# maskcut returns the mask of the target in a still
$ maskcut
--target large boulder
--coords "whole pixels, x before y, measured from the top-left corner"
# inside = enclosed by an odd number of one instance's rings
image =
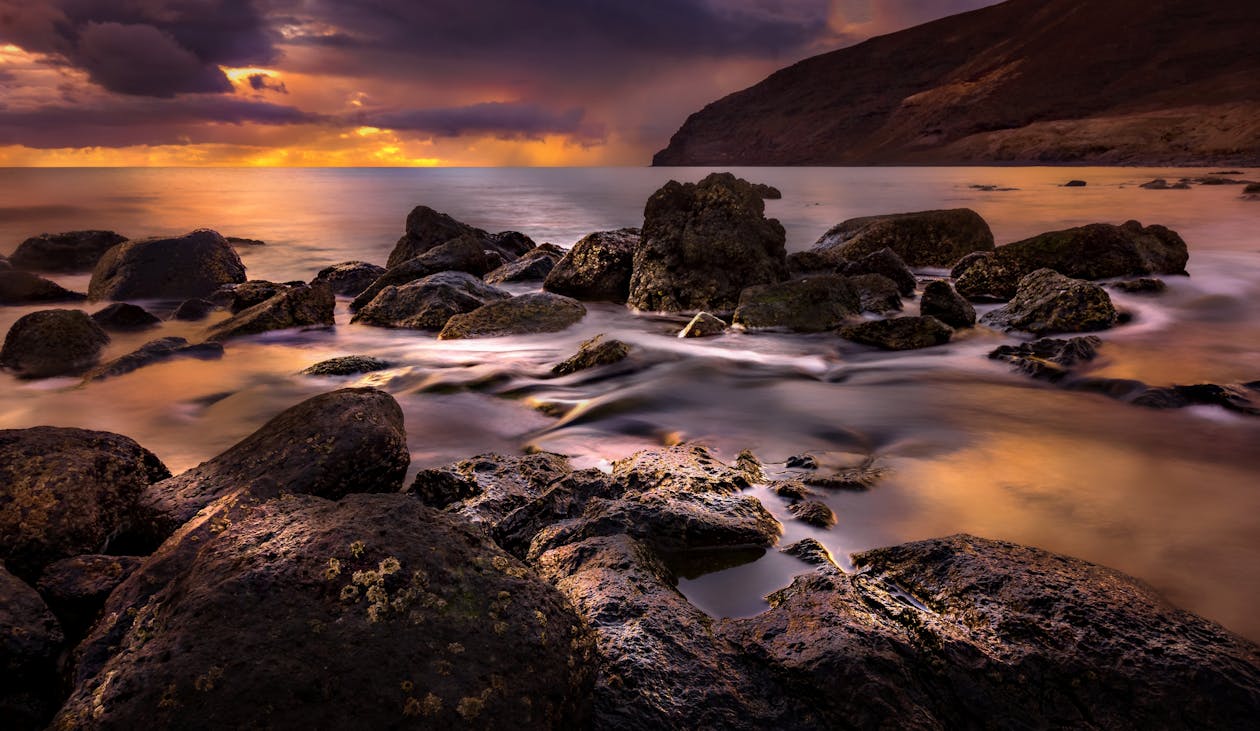
[[[360,308],[353,317],[352,322],[371,326],[428,330],[441,330],[452,316],[470,312],[490,302],[507,299],[511,294],[485,283],[482,279],[464,272],[448,271],[430,275],[421,279],[396,286],[386,286],[369,302]]]
[[[629,296],[634,254],[641,241],[641,231],[635,227],[592,233],[577,242],[554,267],[544,282],[544,290],[584,301],[606,301],[621,304],[626,302]]]
[[[113,303],[90,315],[92,319],[103,329],[107,331],[124,332],[132,332],[144,330],[159,326],[161,320],[143,308],[129,303]]]
[[[127,238],[111,231],[87,230],[53,234],[43,234],[27,239],[20,244],[10,258],[12,266],[18,269],[55,272],[90,272],[104,253],[118,244],[125,242]]]
[[[0,431],[0,556],[13,572],[32,581],[46,565],[58,560],[82,554],[103,552],[135,523],[139,498],[148,485],[171,476],[159,459],[130,439],[113,433],[50,427]]]
[[[586,314],[586,309],[580,302],[567,297],[544,292],[517,296],[490,302],[468,313],[452,315],[439,334],[439,339],[455,339],[491,337],[559,332],[579,322]]]
[[[902,259],[891,248],[883,248],[849,261],[842,262],[837,270],[850,277],[872,274],[884,276],[894,282],[901,296],[908,297],[913,295],[917,287],[917,278]]]
[[[214,325],[207,332],[206,339],[210,341],[220,341],[277,330],[296,328],[327,327],[334,325],[335,298],[330,288],[324,284],[294,286],[261,303],[241,311],[230,318]]]
[[[93,271],[88,293],[90,300],[173,299],[207,297],[223,285],[246,281],[245,268],[233,247],[216,231],[198,230],[180,237],[133,240],[115,246],[101,257]]]
[[[438,212],[426,206],[418,206],[409,213],[406,222],[406,231],[389,256],[387,267],[392,268],[424,254],[430,250],[457,238],[468,238],[477,242],[480,250],[497,252],[505,261],[514,260],[534,247],[534,242],[524,235],[517,232],[507,232],[492,234],[459,221],[446,214]]]
[[[970,252],[994,250],[994,238],[988,225],[981,216],[969,209],[952,209],[866,217],[847,220],[826,231],[813,248],[837,261],[854,260],[888,247],[911,267],[948,267]]]
[[[41,574],[35,587],[58,619],[70,645],[76,644],[95,621],[110,593],[143,563],[142,557],[92,554],[72,557],[51,563]]]
[[[527,252],[514,261],[510,261],[487,273],[484,278],[486,282],[493,284],[517,282],[544,281],[564,254],[560,248],[550,244],[543,244]]]
[[[0,352],[0,367],[10,369],[21,378],[40,378],[79,374],[95,365],[99,360],[105,345],[110,342],[109,336],[84,312],[77,310],[42,310],[23,316],[14,323],[7,334]]]
[[[8,270],[0,269],[0,305],[19,305],[26,304],[81,301],[85,299],[84,295],[70,291],[55,282],[26,271]]]
[[[225,351],[221,344],[212,342],[192,344],[183,337],[166,337],[147,342],[135,351],[122,356],[93,368],[84,375],[84,382],[91,382],[119,376],[138,370],[143,367],[175,358],[188,357],[204,360],[220,359]]]
[[[361,261],[351,261],[333,265],[320,270],[310,284],[326,283],[336,295],[355,297],[359,295],[387,271],[384,267]]]
[[[366,389],[345,389],[313,397],[284,411],[224,453],[181,474],[149,486],[139,500],[146,523],[138,533],[139,541],[159,542],[215,500],[260,482],[266,489],[336,498],[355,492],[398,491],[410,460],[401,410],[394,398],[379,390]]]
[[[35,590],[8,572],[0,564],[0,718],[5,728],[14,731],[38,731],[45,728],[56,709],[61,694],[56,664],[65,638],[55,617]]]
[[[942,345],[949,342],[954,330],[932,316],[924,317],[901,317],[864,322],[843,327],[839,333],[843,338],[862,344],[894,351],[918,349]]]
[[[634,256],[629,305],[647,311],[731,310],[737,305],[740,293],[747,287],[783,281],[788,278],[784,229],[778,221],[764,217],[764,201],[751,184],[728,173],[714,174],[695,184],[670,181],[647,201],[641,243]]]
[[[1070,278],[1090,280],[1158,274],[1184,274],[1189,255],[1185,241],[1175,232],[1158,225],[1144,227],[1135,220],[1121,226],[1097,224],[1046,233],[997,248],[991,257],[976,260],[959,275],[956,285],[960,293],[971,299],[1011,299],[1023,277],[1039,269],[1050,269]]]
[[[972,327],[976,324],[977,314],[973,305],[960,295],[949,282],[939,280],[931,282],[925,286],[920,302],[920,311],[923,316],[931,316],[956,329],[963,329]]]
[[[981,320],[985,325],[1005,330],[1021,330],[1040,336],[1053,333],[1089,332],[1108,329],[1117,323],[1118,315],[1107,292],[1100,286],[1083,280],[1069,278],[1049,269],[1040,269],[1026,276],[1020,281],[1015,296],[1006,306],[988,313]]]
[[[750,287],[741,292],[734,316],[734,324],[751,329],[779,328],[800,332],[821,332],[834,329],[850,317],[862,311],[860,297],[847,278],[835,274],[813,276],[777,283]]]
[[[143,568],[113,593],[103,615],[132,614],[135,619],[104,663],[79,673],[73,693],[53,723],[53,729],[154,727],[200,729],[241,728],[575,728],[584,725],[592,678],[590,635],[563,597],[519,561],[497,549],[478,530],[422,505],[410,495],[353,495],[336,502],[310,496],[291,496],[265,503],[210,536],[181,573],[151,593],[134,595],[131,588],[145,580]]]
[[[439,245],[414,258],[392,266],[354,298],[350,306],[351,311],[357,311],[373,300],[385,287],[401,285],[443,272],[453,271],[466,272],[481,278],[493,268],[480,242],[473,238],[465,236]]]

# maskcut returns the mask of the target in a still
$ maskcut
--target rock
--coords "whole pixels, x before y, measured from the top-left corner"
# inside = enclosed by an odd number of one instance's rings
[[[723,335],[728,328],[727,323],[719,318],[707,312],[702,312],[695,315],[679,334],[679,338],[696,338]]]
[[[769,200],[775,200],[782,199],[782,194],[780,190],[767,184],[755,183],[752,186],[754,190],[761,198]]]
[[[1064,184],[1063,187],[1087,187],[1087,182],[1083,180],[1071,180]]]
[[[15,574],[32,581],[49,563],[81,554],[103,552],[135,522],[138,498],[149,484],[169,477],[169,472],[157,457],[126,437],[105,432],[49,427],[0,431],[0,557]]]
[[[1186,244],[1178,234],[1162,226],[1143,227],[1134,220],[1121,226],[1097,224],[1043,234],[998,248],[991,258],[978,260],[959,276],[956,285],[959,292],[969,299],[984,297],[1006,300],[1011,298],[1023,277],[1039,269],[1050,269],[1070,278],[1090,280],[1158,274],[1184,274],[1188,256]]]
[[[837,519],[831,508],[822,502],[813,500],[792,503],[788,508],[791,513],[800,520],[808,524],[825,529],[835,525]]]
[[[127,238],[112,231],[87,230],[55,234],[44,234],[24,240],[10,257],[10,263],[15,269],[66,273],[91,271],[104,253],[118,244],[125,242]]]
[[[84,295],[67,290],[58,284],[30,272],[0,269],[0,305],[16,305],[40,303],[75,302],[85,300]]]
[[[491,243],[490,252],[497,254],[505,261],[509,261],[524,255],[535,248],[536,244],[530,237],[523,233],[515,231],[507,231],[494,234],[490,234],[489,238]]]
[[[191,344],[183,337],[167,337],[148,342],[135,351],[96,367],[84,375],[85,383],[123,375],[149,365],[179,357],[189,357],[205,360],[217,359],[223,357],[224,347],[217,343],[205,343]]]
[[[393,367],[392,363],[369,356],[343,356],[319,362],[301,371],[302,375],[327,377],[348,376],[384,370]]]
[[[1069,278],[1049,269],[1040,269],[1026,276],[1020,282],[1015,296],[1008,305],[988,313],[981,320],[985,325],[1004,330],[1022,330],[1038,336],[1054,333],[1089,332],[1107,329],[1116,324],[1118,316],[1110,298],[1102,287],[1087,281]]]
[[[852,261],[841,262],[839,272],[851,277],[869,274],[879,274],[894,282],[902,296],[909,297],[913,295],[917,287],[917,279],[897,254],[892,249],[884,248],[863,256]]]
[[[507,232],[492,235],[425,206],[417,206],[407,217],[405,233],[389,256],[387,267],[391,269],[428,252],[433,249],[456,239],[466,239],[474,242],[480,251],[490,250],[497,253],[506,261],[512,261],[534,247],[534,243],[526,236],[517,232]],[[476,273],[480,276],[488,270]]]
[[[84,312],[77,310],[42,310],[22,316],[11,327],[0,350],[0,367],[9,369],[22,378],[41,378],[79,374],[95,365],[99,360],[105,345],[110,342],[109,336]]]
[[[409,461],[402,411],[391,396],[374,388],[344,389],[316,396],[286,410],[222,454],[183,473],[147,487],[139,501],[147,522],[138,532],[140,540],[161,541],[213,501],[255,484],[289,493],[314,495],[335,499],[354,492],[392,492],[400,489]]]
[[[730,310],[736,306],[741,292],[748,287],[787,280],[784,228],[778,221],[764,218],[764,202],[751,184],[728,173],[713,173],[697,184],[680,184],[671,180],[647,201],[641,244],[635,252],[628,304],[642,311]]]
[[[1133,294],[1155,294],[1163,292],[1167,289],[1167,285],[1163,280],[1156,278],[1138,278],[1140,279],[1116,282],[1106,285],[1111,288],[1120,291]]]
[[[950,272],[950,277],[957,280],[966,271],[977,262],[984,259],[989,259],[993,257],[993,251],[980,251],[971,253],[963,257],[954,264]]]
[[[197,298],[186,300],[179,305],[171,316],[172,320],[191,322],[200,321],[205,319],[215,310],[216,305],[207,299]]]
[[[880,314],[902,310],[903,306],[900,294],[896,283],[884,275],[878,274],[863,274],[855,276],[848,277],[849,283],[859,295],[862,311]]]
[[[227,242],[235,247],[258,247],[265,246],[266,242],[256,239],[244,237],[229,236],[225,238]]]
[[[63,633],[55,617],[34,590],[0,566],[0,718],[4,719],[5,728],[14,731],[38,731],[45,728],[56,709],[61,695],[56,663],[64,641]]]
[[[45,568],[36,585],[38,591],[57,618],[71,646],[78,643],[96,620],[110,593],[143,563],[144,558],[132,556],[82,555],[57,561]]]
[[[479,278],[489,272],[491,267],[480,242],[473,238],[465,237],[436,246],[415,258],[392,267],[353,300],[349,308],[356,312],[365,306],[387,287],[401,285],[443,272],[467,272]]]
[[[900,317],[889,319],[863,322],[842,328],[839,333],[841,337],[862,344],[895,351],[917,349],[942,345],[950,341],[954,330],[934,317],[927,317]]]
[[[1260,416],[1260,384],[1222,386],[1215,384],[1194,384],[1155,388],[1147,387],[1130,400],[1132,404],[1151,408],[1166,409],[1176,409],[1199,405],[1208,405],[1219,406],[1227,410],[1250,416]]]
[[[858,492],[864,492],[874,488],[884,476],[886,471],[870,462],[858,466],[848,467],[831,472],[810,474],[802,478],[806,485]]]
[[[90,300],[175,299],[207,297],[223,285],[246,281],[245,268],[236,252],[222,236],[212,230],[198,230],[180,237],[133,240],[115,246],[101,257],[93,271],[88,294]]]
[[[795,455],[788,458],[785,463],[785,467],[790,469],[815,470],[819,467],[816,457],[807,453]]]
[[[486,274],[484,278],[486,282],[493,284],[513,282],[542,281],[547,277],[564,254],[559,248],[549,244],[545,244],[527,252],[517,259],[502,265]]]
[[[410,495],[350,495],[337,503],[311,496],[291,496],[265,503],[212,536],[190,562],[187,570],[134,605],[120,603],[145,576],[138,571],[112,595],[104,614],[134,612],[136,619],[104,664],[89,674],[79,673],[73,693],[53,723],[53,729],[163,727],[198,729],[243,728],[402,728],[406,727],[571,728],[584,726],[592,679],[590,635],[563,597],[515,559],[494,547],[476,530],[422,505]]]
[[[319,271],[310,284],[326,283],[336,295],[352,297],[356,297],[364,291],[387,271],[384,267],[360,261],[351,261],[329,266]]]
[[[835,567],[829,551],[820,542],[813,538],[806,538],[780,549],[783,553],[793,556],[811,564]]]
[[[479,338],[559,332],[577,323],[586,315],[586,308],[578,301],[562,296],[543,292],[523,295],[490,302],[468,313],[452,315],[439,334],[439,339]]]
[[[1244,187],[1243,194],[1245,198],[1253,200],[1260,199],[1260,183],[1252,183]]]
[[[292,328],[327,327],[334,325],[335,298],[327,285],[303,285],[295,286],[261,303],[242,311],[230,318],[214,325],[207,331],[206,340],[219,342],[233,338]]]
[[[224,286],[216,295],[221,295],[224,301],[223,305],[233,314],[237,314],[244,310],[266,301],[290,289],[289,285],[262,280],[250,280],[240,284]]]
[[[838,273],[838,267],[835,259],[817,251],[806,251],[790,253],[787,257],[787,262],[790,276],[797,277],[807,274],[830,273]]]
[[[526,509],[541,498],[553,484],[572,473],[572,469],[566,457],[556,454],[542,452],[523,456],[507,457],[495,454],[484,454],[437,469],[421,470],[409,490],[427,505],[454,514],[464,521],[484,526],[494,534],[502,522],[518,510]],[[523,515],[516,518],[514,530],[519,530]],[[526,548],[534,533],[523,536]]]
[[[589,369],[620,362],[630,355],[630,346],[619,340],[605,340],[602,334],[582,343],[577,353],[552,368],[552,374],[562,376]]]
[[[734,324],[749,329],[779,328],[799,332],[821,332],[833,329],[861,311],[861,303],[857,292],[846,277],[835,275],[818,275],[777,283],[750,287],[741,292],[733,320]]]
[[[635,227],[592,233],[579,241],[556,264],[544,282],[544,290],[583,301],[605,301],[622,304],[628,301],[634,254],[640,243],[640,230]]]
[[[92,314],[91,317],[103,330],[119,332],[132,332],[144,330],[159,326],[162,321],[141,307],[127,303],[114,303]]]
[[[419,280],[396,286],[386,286],[369,302],[359,309],[351,322],[372,326],[429,330],[441,330],[452,316],[473,311],[491,302],[507,299],[511,294],[483,282],[480,278],[464,272],[448,271],[431,275]]]
[[[1181,190],[1187,190],[1191,188],[1190,184],[1183,180],[1171,186],[1166,179],[1155,179],[1139,186],[1140,188],[1158,190],[1168,190],[1172,189]]]
[[[911,267],[948,267],[965,255],[977,251],[994,250],[994,239],[988,224],[971,209],[952,209],[867,217],[847,220],[827,231],[815,245],[814,250],[826,253],[837,261],[854,260],[888,247]]]
[[[920,303],[920,311],[923,316],[931,316],[956,329],[970,328],[976,324],[977,315],[973,306],[956,292],[952,285],[945,281],[934,281],[925,286]]]
[[[788,480],[771,483],[768,487],[771,491],[778,496],[788,500],[802,500],[813,497],[817,494],[802,482],[797,480]]]
[[[12,269],[12,266],[8,260],[6,256],[0,255],[0,271],[8,271]]]
[[[1029,343],[1001,346],[988,354],[991,359],[1006,361],[1015,365],[1017,369],[1031,376],[1055,382],[1064,378],[1073,366],[1093,360],[1097,355],[1097,348],[1103,343],[1097,336],[1084,336],[1065,340],[1061,339],[1045,338]]]

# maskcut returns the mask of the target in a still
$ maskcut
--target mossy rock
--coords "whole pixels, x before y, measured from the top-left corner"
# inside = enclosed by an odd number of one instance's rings
[[[783,329],[799,332],[822,332],[833,329],[861,311],[862,307],[858,294],[848,278],[835,274],[810,276],[784,282],[747,288],[741,293],[733,320],[734,324],[749,329]]]
[[[42,310],[23,316],[14,323],[7,334],[0,352],[0,366],[11,370],[21,378],[41,378],[81,374],[99,362],[103,350],[111,338],[84,312],[77,310]]]
[[[586,314],[586,309],[579,301],[562,296],[544,292],[523,295],[489,303],[470,312],[452,316],[439,334],[439,339],[479,338],[559,332],[579,322]]]

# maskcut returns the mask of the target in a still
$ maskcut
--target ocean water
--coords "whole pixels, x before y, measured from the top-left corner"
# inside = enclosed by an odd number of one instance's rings
[[[636,314],[616,306],[592,305],[584,322],[562,334],[440,343],[430,334],[350,326],[346,301],[340,301],[335,330],[274,333],[230,343],[222,361],[175,361],[84,387],[70,379],[24,382],[0,374],[0,429],[47,424],[109,430],[132,436],[178,472],[222,451],[285,408],[317,393],[348,385],[374,385],[393,393],[405,410],[414,470],[483,452],[516,453],[527,446],[563,452],[581,466],[597,466],[639,450],[687,440],[706,442],[727,458],[749,448],[770,464],[807,450],[833,466],[875,459],[889,473],[870,493],[824,493],[840,522],[825,532],[792,520],[783,501],[759,487],[756,492],[785,525],[784,543],[814,535],[842,561],[855,550],[961,532],[1034,545],[1119,568],[1150,583],[1176,603],[1260,641],[1260,422],[1207,406],[1162,413],[1035,383],[984,356],[1011,337],[981,329],[962,333],[949,346],[904,354],[875,353],[827,335],[734,334],[695,343],[673,337],[686,318]],[[644,200],[667,179],[696,180],[708,169],[0,169],[0,254],[36,232],[110,228],[131,237],[182,233],[202,226],[268,243],[240,251],[252,279],[309,280],[322,266],[351,259],[384,263],[412,206],[426,204],[489,231],[514,230],[567,247],[591,231],[640,225]],[[1242,200],[1236,186],[1198,186],[1186,191],[1144,191],[1138,183],[1213,171],[1117,168],[735,169],[746,178],[779,186],[785,197],[766,206],[787,228],[789,250],[805,250],[830,226],[849,217],[944,207],[972,207],[989,220],[999,243],[1083,223],[1134,220],[1176,228],[1190,244],[1190,277],[1168,277],[1169,291],[1158,297],[1112,294],[1134,321],[1108,332],[1093,375],[1140,379],[1156,385],[1260,380],[1260,202]],[[684,572],[679,589],[713,615],[748,615],[765,608],[763,597],[808,567],[772,550],[717,572]],[[548,368],[601,331],[634,344],[636,366],[549,379]],[[389,371],[348,379],[315,379],[296,375],[307,364],[346,353],[377,355],[398,364]],[[118,356],[157,336],[197,336],[206,324],[166,323],[160,330],[114,338],[106,357]],[[40,307],[0,307],[0,331]],[[88,276],[54,277],[82,292]],[[1069,177],[1089,181],[1086,188],[1060,188]],[[980,192],[973,183],[1015,189]]]

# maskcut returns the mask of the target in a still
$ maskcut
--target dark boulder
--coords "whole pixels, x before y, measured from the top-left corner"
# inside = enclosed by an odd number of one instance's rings
[[[931,316],[956,329],[963,329],[972,327],[976,324],[977,314],[972,304],[959,295],[950,283],[945,281],[934,281],[925,286],[920,303],[920,311],[923,316]]]
[[[696,338],[717,336],[726,332],[728,328],[727,322],[707,312],[702,312],[695,315],[679,334],[680,338]]]
[[[192,298],[181,303],[171,315],[171,319],[178,321],[193,322],[204,320],[216,309],[216,305],[211,300],[200,298]]]
[[[237,313],[266,301],[290,289],[290,285],[263,280],[250,280],[239,284],[229,285],[222,288],[211,297],[216,304],[220,304],[233,314]]]
[[[547,276],[544,285],[544,290],[584,301],[606,301],[620,304],[626,302],[629,296],[634,254],[641,241],[641,231],[635,227],[592,233],[579,241],[564,255]]]
[[[337,264],[327,267],[319,271],[310,284],[326,283],[336,295],[356,297],[364,291],[387,271],[384,267],[360,261],[352,261]]]
[[[1030,273],[1020,281],[1015,295],[1007,306],[987,313],[981,320],[985,325],[1005,330],[1021,330],[1040,336],[1055,333],[1090,332],[1108,329],[1116,324],[1118,316],[1109,296],[1103,288],[1091,282],[1067,277],[1047,268]]]
[[[564,296],[544,292],[522,295],[490,302],[468,313],[452,315],[439,334],[440,339],[479,338],[559,332],[579,322],[586,314],[586,309],[580,302]]]
[[[949,342],[954,330],[934,317],[902,317],[864,322],[843,327],[839,332],[840,336],[857,343],[894,351],[918,349],[942,345]]]
[[[392,367],[392,363],[377,358],[366,356],[343,356],[319,362],[301,371],[302,375],[326,377],[333,377],[348,376],[384,370]]]
[[[780,549],[784,553],[800,559],[805,562],[819,566],[826,566],[835,567],[832,557],[826,547],[814,538],[806,538]]]
[[[277,330],[297,328],[328,327],[334,324],[335,298],[327,284],[307,285],[302,284],[290,288],[273,297],[240,312],[228,319],[214,325],[207,331],[206,339],[210,341],[220,341]]]
[[[862,311],[879,314],[903,310],[903,303],[896,283],[884,275],[878,274],[863,274],[848,277],[849,283],[857,293],[859,297]]]
[[[405,233],[389,256],[387,267],[391,269],[426,253],[430,250],[456,239],[464,238],[475,242],[479,250],[496,252],[505,261],[512,261],[534,247],[534,242],[524,235],[517,232],[506,232],[498,234],[491,234],[459,221],[446,214],[440,213],[426,206],[417,206],[407,217]]]
[[[788,509],[796,518],[808,524],[822,528],[829,528],[835,524],[837,519],[830,507],[821,501],[813,500],[805,500],[792,503]]]
[[[144,330],[159,326],[162,321],[144,309],[136,305],[127,303],[114,303],[90,315],[93,319],[103,330],[118,332],[132,332]]]
[[[257,239],[245,237],[229,236],[225,238],[228,243],[235,247],[258,247],[265,246],[267,242]]]
[[[400,490],[409,461],[402,411],[392,397],[380,390],[368,389],[345,389],[313,397],[284,411],[224,453],[177,476],[156,483],[144,490],[140,501],[147,524],[138,531],[139,540],[159,542],[209,504],[240,489],[261,483],[265,489],[335,498],[356,492],[390,492]]]
[[[506,263],[488,272],[484,278],[486,282],[493,284],[515,282],[541,281],[546,279],[557,263],[564,255],[563,251],[551,244],[544,244],[527,252],[515,260]]]
[[[24,240],[10,257],[11,264],[15,269],[55,272],[90,272],[105,252],[128,239],[112,231],[87,230],[53,234],[44,234]]]
[[[951,279],[957,279],[974,264],[981,260],[990,258],[994,255],[992,251],[982,251],[970,253],[958,260],[953,266],[950,272]]]
[[[133,240],[115,246],[101,257],[93,271],[88,295],[90,300],[170,299],[207,297],[223,285],[246,281],[245,268],[236,252],[219,233],[209,230],[198,230],[180,237]]]
[[[990,353],[989,358],[1009,362],[1020,371],[1036,378],[1057,382],[1069,374],[1075,365],[1093,360],[1102,341],[1095,335],[1066,339],[1043,338],[1033,342],[1001,346]]]
[[[1209,405],[1218,406],[1233,412],[1250,416],[1260,416],[1260,384],[1237,385],[1195,384],[1193,385],[1177,385],[1166,387],[1146,387],[1129,400],[1133,404],[1150,408],[1165,409],[1177,409],[1200,405]]]
[[[83,638],[98,616],[110,593],[143,563],[144,558],[132,556],[82,555],[57,561],[45,568],[36,585],[37,590],[56,616],[70,644],[75,644]]]
[[[562,376],[585,370],[619,362],[627,358],[630,354],[630,346],[621,341],[613,339],[605,339],[602,334],[582,343],[578,351],[566,360],[554,366],[551,371],[554,375]]]
[[[223,346],[217,343],[205,343],[191,344],[183,337],[167,337],[148,342],[135,351],[93,368],[84,375],[84,382],[96,381],[127,374],[143,367],[175,358],[186,357],[208,360],[222,358],[224,351]]]
[[[777,200],[783,198],[781,191],[775,187],[767,184],[757,183],[753,183],[753,188],[763,199],[770,200]]]
[[[787,280],[784,228],[778,221],[764,217],[764,201],[751,184],[728,173],[715,173],[696,184],[680,184],[672,180],[654,194],[646,203],[641,245],[635,251],[628,304],[643,311],[731,310],[736,306],[741,292],[748,287]]]
[[[790,275],[796,277],[808,274],[835,273],[839,270],[837,260],[818,251],[808,250],[792,253],[787,256],[787,263]]]
[[[81,554],[104,552],[119,535],[135,523],[138,499],[148,485],[171,476],[159,459],[130,439],[112,433],[50,427],[0,431],[0,556],[11,571],[32,581],[47,564]]]
[[[0,352],[0,367],[9,369],[22,378],[42,378],[79,374],[95,365],[110,338],[86,313],[78,310],[43,310],[23,316],[14,323],[7,334]]]
[[[75,302],[85,300],[85,295],[73,292],[52,281],[26,271],[0,269],[0,305],[16,305],[42,303]]]
[[[350,306],[351,311],[357,311],[369,303],[386,287],[401,285],[443,272],[466,272],[480,278],[490,271],[491,265],[479,241],[469,237],[464,237],[439,245],[412,259],[391,267],[353,300]]]
[[[44,729],[57,708],[61,696],[57,664],[64,640],[63,633],[55,617],[35,590],[8,572],[0,564],[0,718],[5,728],[11,731],[37,731]]]
[[[1081,180],[1070,180],[1061,187],[1087,187],[1087,181]]]
[[[862,306],[857,292],[846,277],[832,274],[811,276],[794,280],[746,288],[740,295],[733,319],[733,324],[749,329],[785,329],[798,332],[821,332],[834,329],[861,311]]]
[[[1163,280],[1156,278],[1139,278],[1139,279],[1114,282],[1107,284],[1108,287],[1122,292],[1133,294],[1156,294],[1164,292],[1167,288],[1167,284]]]
[[[859,258],[841,263],[838,271],[847,276],[859,276],[869,274],[878,274],[887,278],[894,282],[900,294],[905,297],[913,296],[918,284],[915,276],[900,257],[891,249],[885,248],[864,255]]]
[[[856,218],[842,222],[825,233],[813,248],[837,261],[854,260],[885,248],[891,249],[908,265],[914,267],[949,267],[960,258],[972,252],[994,250],[994,240],[991,230],[983,218],[970,209],[952,209]]]
[[[1145,189],[1160,190],[1189,190],[1192,186],[1183,179],[1174,184],[1170,185],[1166,179],[1155,179],[1142,184],[1138,187]]]
[[[164,727],[196,729],[247,728],[576,728],[584,725],[592,678],[588,632],[563,597],[520,562],[494,547],[478,530],[424,506],[410,495],[353,495],[336,502],[311,496],[291,496],[264,503],[209,537],[181,574],[146,595],[131,592],[145,577],[143,568],[115,591],[103,614],[132,614],[136,618],[104,662],[78,674],[74,691],[54,722],[53,729]]]
[[[382,327],[428,330],[441,330],[452,316],[473,311],[491,302],[507,299],[511,294],[485,283],[479,278],[464,272],[448,271],[430,275],[422,279],[395,286],[387,286],[358,310],[352,319],[353,323]]]
[[[1260,183],[1251,183],[1246,186],[1243,191],[1243,196],[1248,199],[1252,200],[1256,200],[1260,199]]]

